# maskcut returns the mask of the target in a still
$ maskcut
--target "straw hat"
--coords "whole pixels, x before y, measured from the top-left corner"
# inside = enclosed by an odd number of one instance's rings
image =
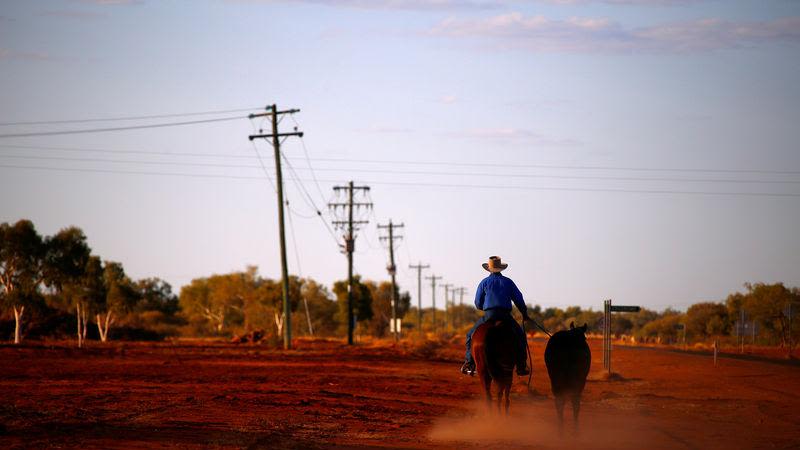
[[[482,267],[486,270],[493,273],[498,273],[507,268],[509,264],[503,264],[499,256],[490,256],[488,263],[483,263]]]

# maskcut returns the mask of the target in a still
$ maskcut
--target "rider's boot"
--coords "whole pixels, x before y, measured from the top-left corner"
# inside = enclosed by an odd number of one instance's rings
[[[530,369],[527,365],[527,361],[516,364],[518,365],[517,366],[517,375],[520,376],[525,376],[530,374]]]
[[[465,361],[461,368],[461,373],[465,375],[475,376],[475,366],[474,362],[467,360],[465,360]]]

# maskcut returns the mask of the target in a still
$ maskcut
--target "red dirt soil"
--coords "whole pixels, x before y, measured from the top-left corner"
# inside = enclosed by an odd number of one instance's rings
[[[545,341],[531,340],[534,363],[533,395],[527,391],[524,380],[515,380],[510,419],[486,412],[477,379],[459,375],[461,346],[376,343],[348,347],[339,341],[297,340],[297,349],[286,352],[260,346],[201,342],[92,344],[82,351],[68,344],[0,346],[0,387],[4,395],[0,408],[0,448],[19,447],[150,448],[462,448],[510,447],[515,448],[800,448],[800,367],[793,364],[720,358],[716,368],[709,356],[650,349],[615,347],[613,365],[619,376],[603,377],[600,343],[592,340],[593,366],[585,392],[579,433],[573,432],[568,408],[566,433],[559,438],[547,375],[542,360]]]

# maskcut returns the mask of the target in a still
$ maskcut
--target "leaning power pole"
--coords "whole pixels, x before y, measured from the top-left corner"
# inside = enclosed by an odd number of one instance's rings
[[[417,269],[418,273],[418,329],[421,336],[422,333],[422,317],[421,294],[421,273],[423,269],[431,268],[429,265],[424,265],[420,262],[416,265],[409,265],[409,268],[413,269]]]
[[[442,279],[442,277],[433,275],[425,278],[428,280],[431,280],[432,294],[432,324],[434,335],[436,332],[436,304],[435,300],[436,298],[435,294],[436,290],[436,281]]]
[[[332,221],[333,225],[346,230],[344,237],[345,242],[344,251],[347,255],[348,261],[348,285],[347,296],[348,344],[352,346],[355,322],[353,314],[353,257],[355,237],[355,233],[359,225],[367,224],[368,220],[353,220],[353,210],[363,207],[367,209],[372,208],[372,202],[354,202],[354,192],[359,191],[365,194],[371,189],[367,186],[355,186],[352,180],[346,186],[333,186],[334,192],[338,194],[345,190],[347,197],[345,202],[332,202],[327,205],[335,211],[340,208],[347,213],[347,220],[336,220]]]
[[[441,286],[444,288],[444,327],[446,333],[449,328],[448,308],[450,287],[454,284],[448,283]]]
[[[467,290],[465,287],[459,287],[458,289],[454,290],[454,292],[458,292],[460,297],[459,298],[459,309],[458,318],[459,326],[463,325],[464,320],[463,299],[464,295]]]
[[[400,330],[397,321],[397,298],[396,275],[396,267],[394,257],[394,239],[402,239],[402,236],[395,236],[393,231],[397,228],[403,228],[405,224],[393,224],[390,218],[388,225],[377,224],[378,229],[388,229],[388,236],[382,236],[378,239],[388,241],[390,256],[390,263],[387,270],[391,277],[391,283],[392,287],[391,294],[392,322],[392,328],[394,331],[395,341],[399,340]]]
[[[289,289],[284,220],[284,203],[280,146],[282,137],[295,136],[303,137],[303,132],[278,133],[278,116],[285,114],[295,114],[300,109],[294,109],[278,111],[276,105],[267,106],[265,113],[250,114],[249,119],[271,116],[272,132],[264,134],[259,129],[259,134],[249,135],[249,140],[260,139],[271,139],[274,149],[276,177],[276,185],[278,208],[279,236],[280,249],[283,320],[284,333],[283,338],[284,349],[291,349],[292,345],[291,338],[291,306],[288,295]]]

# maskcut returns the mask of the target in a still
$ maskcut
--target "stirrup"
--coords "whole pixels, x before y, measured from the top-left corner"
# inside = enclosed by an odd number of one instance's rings
[[[462,365],[461,372],[461,373],[465,375],[474,376],[475,374],[475,365],[468,362],[466,362]]]

